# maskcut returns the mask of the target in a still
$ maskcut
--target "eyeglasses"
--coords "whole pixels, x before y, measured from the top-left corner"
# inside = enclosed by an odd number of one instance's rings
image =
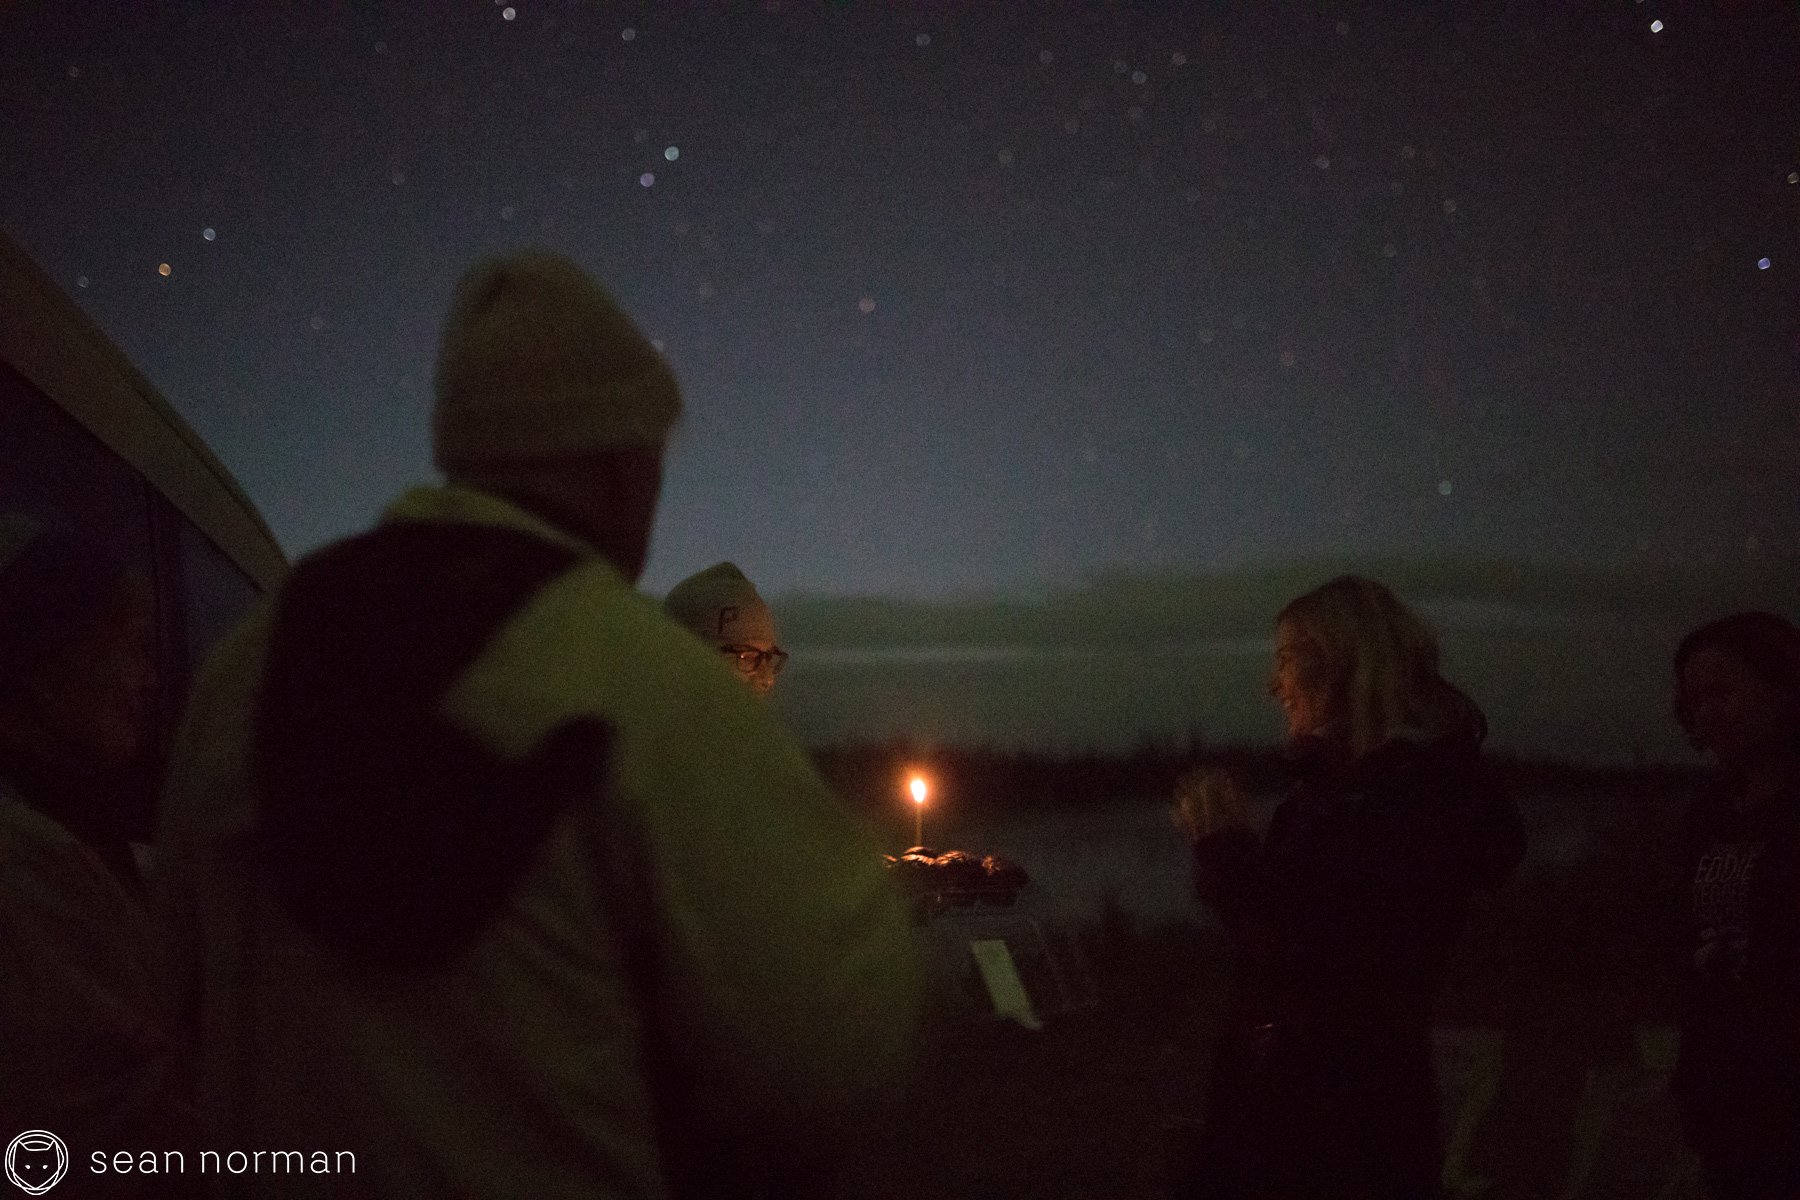
[[[779,647],[764,650],[745,645],[725,645],[718,648],[721,652],[733,657],[737,671],[743,675],[749,676],[759,673],[766,663],[770,665],[771,673],[779,675],[790,655]]]

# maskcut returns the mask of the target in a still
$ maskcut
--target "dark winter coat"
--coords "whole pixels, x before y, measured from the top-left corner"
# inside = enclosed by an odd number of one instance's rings
[[[1240,952],[1239,988],[1233,1016],[1221,1041],[1212,1079],[1206,1169],[1224,1181],[1204,1195],[1305,1197],[1376,1196],[1397,1200],[1434,1194],[1442,1161],[1429,1035],[1431,1000],[1475,889],[1499,884],[1523,858],[1524,830],[1514,806],[1487,778],[1474,732],[1429,743],[1394,740],[1351,762],[1320,744],[1302,755],[1302,778],[1274,814],[1266,839],[1241,829],[1208,836],[1196,845],[1196,889],[1231,930]]]

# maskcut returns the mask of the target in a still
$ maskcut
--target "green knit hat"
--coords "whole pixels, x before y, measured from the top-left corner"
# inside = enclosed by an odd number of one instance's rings
[[[616,303],[591,277],[564,258],[539,251],[477,262],[458,284],[446,321],[436,369],[433,444],[435,462],[446,473],[477,465],[577,457],[594,452],[635,447],[659,448],[682,411],[679,388],[666,363]]]

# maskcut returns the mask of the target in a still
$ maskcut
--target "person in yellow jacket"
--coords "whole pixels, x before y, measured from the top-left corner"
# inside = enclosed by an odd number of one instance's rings
[[[530,254],[476,265],[457,286],[437,366],[433,453],[449,485],[406,492],[373,530],[315,553],[213,653],[200,679],[173,756],[161,837],[198,1030],[202,1140],[216,1150],[326,1152],[279,1178],[247,1172],[222,1181],[250,1193],[546,1198],[766,1194],[757,1164],[801,1162],[805,1146],[828,1146],[903,1083],[916,1030],[919,988],[906,922],[871,835],[821,782],[801,748],[703,646],[633,588],[646,559],[665,439],[681,408],[674,378],[640,333],[589,277],[561,258]]]

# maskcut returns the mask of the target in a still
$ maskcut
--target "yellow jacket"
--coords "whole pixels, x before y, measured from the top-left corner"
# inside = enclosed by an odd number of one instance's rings
[[[251,781],[253,722],[274,607],[266,601],[214,651],[195,690],[173,758],[161,836],[178,957],[197,1003],[203,1150],[352,1152],[309,1176],[313,1194],[497,1197],[659,1197],[667,1194],[643,1057],[645,1013],[619,944],[595,850],[606,827],[600,796],[562,812],[523,883],[452,965],[427,976],[358,980],[304,933],[267,891],[249,844],[259,802]],[[836,1132],[841,1121],[899,1086],[915,1035],[919,983],[907,926],[871,836],[817,777],[804,752],[707,647],[668,620],[587,547],[507,502],[480,492],[453,487],[414,489],[394,504],[384,520],[471,523],[526,532],[578,552],[578,563],[527,599],[448,689],[439,714],[499,758],[519,759],[573,718],[599,717],[615,732],[605,803],[623,807],[657,883],[659,1017],[678,1050],[709,1129],[755,1144]],[[265,1172],[216,1176],[229,1187],[284,1196],[309,1193],[304,1180]]]

